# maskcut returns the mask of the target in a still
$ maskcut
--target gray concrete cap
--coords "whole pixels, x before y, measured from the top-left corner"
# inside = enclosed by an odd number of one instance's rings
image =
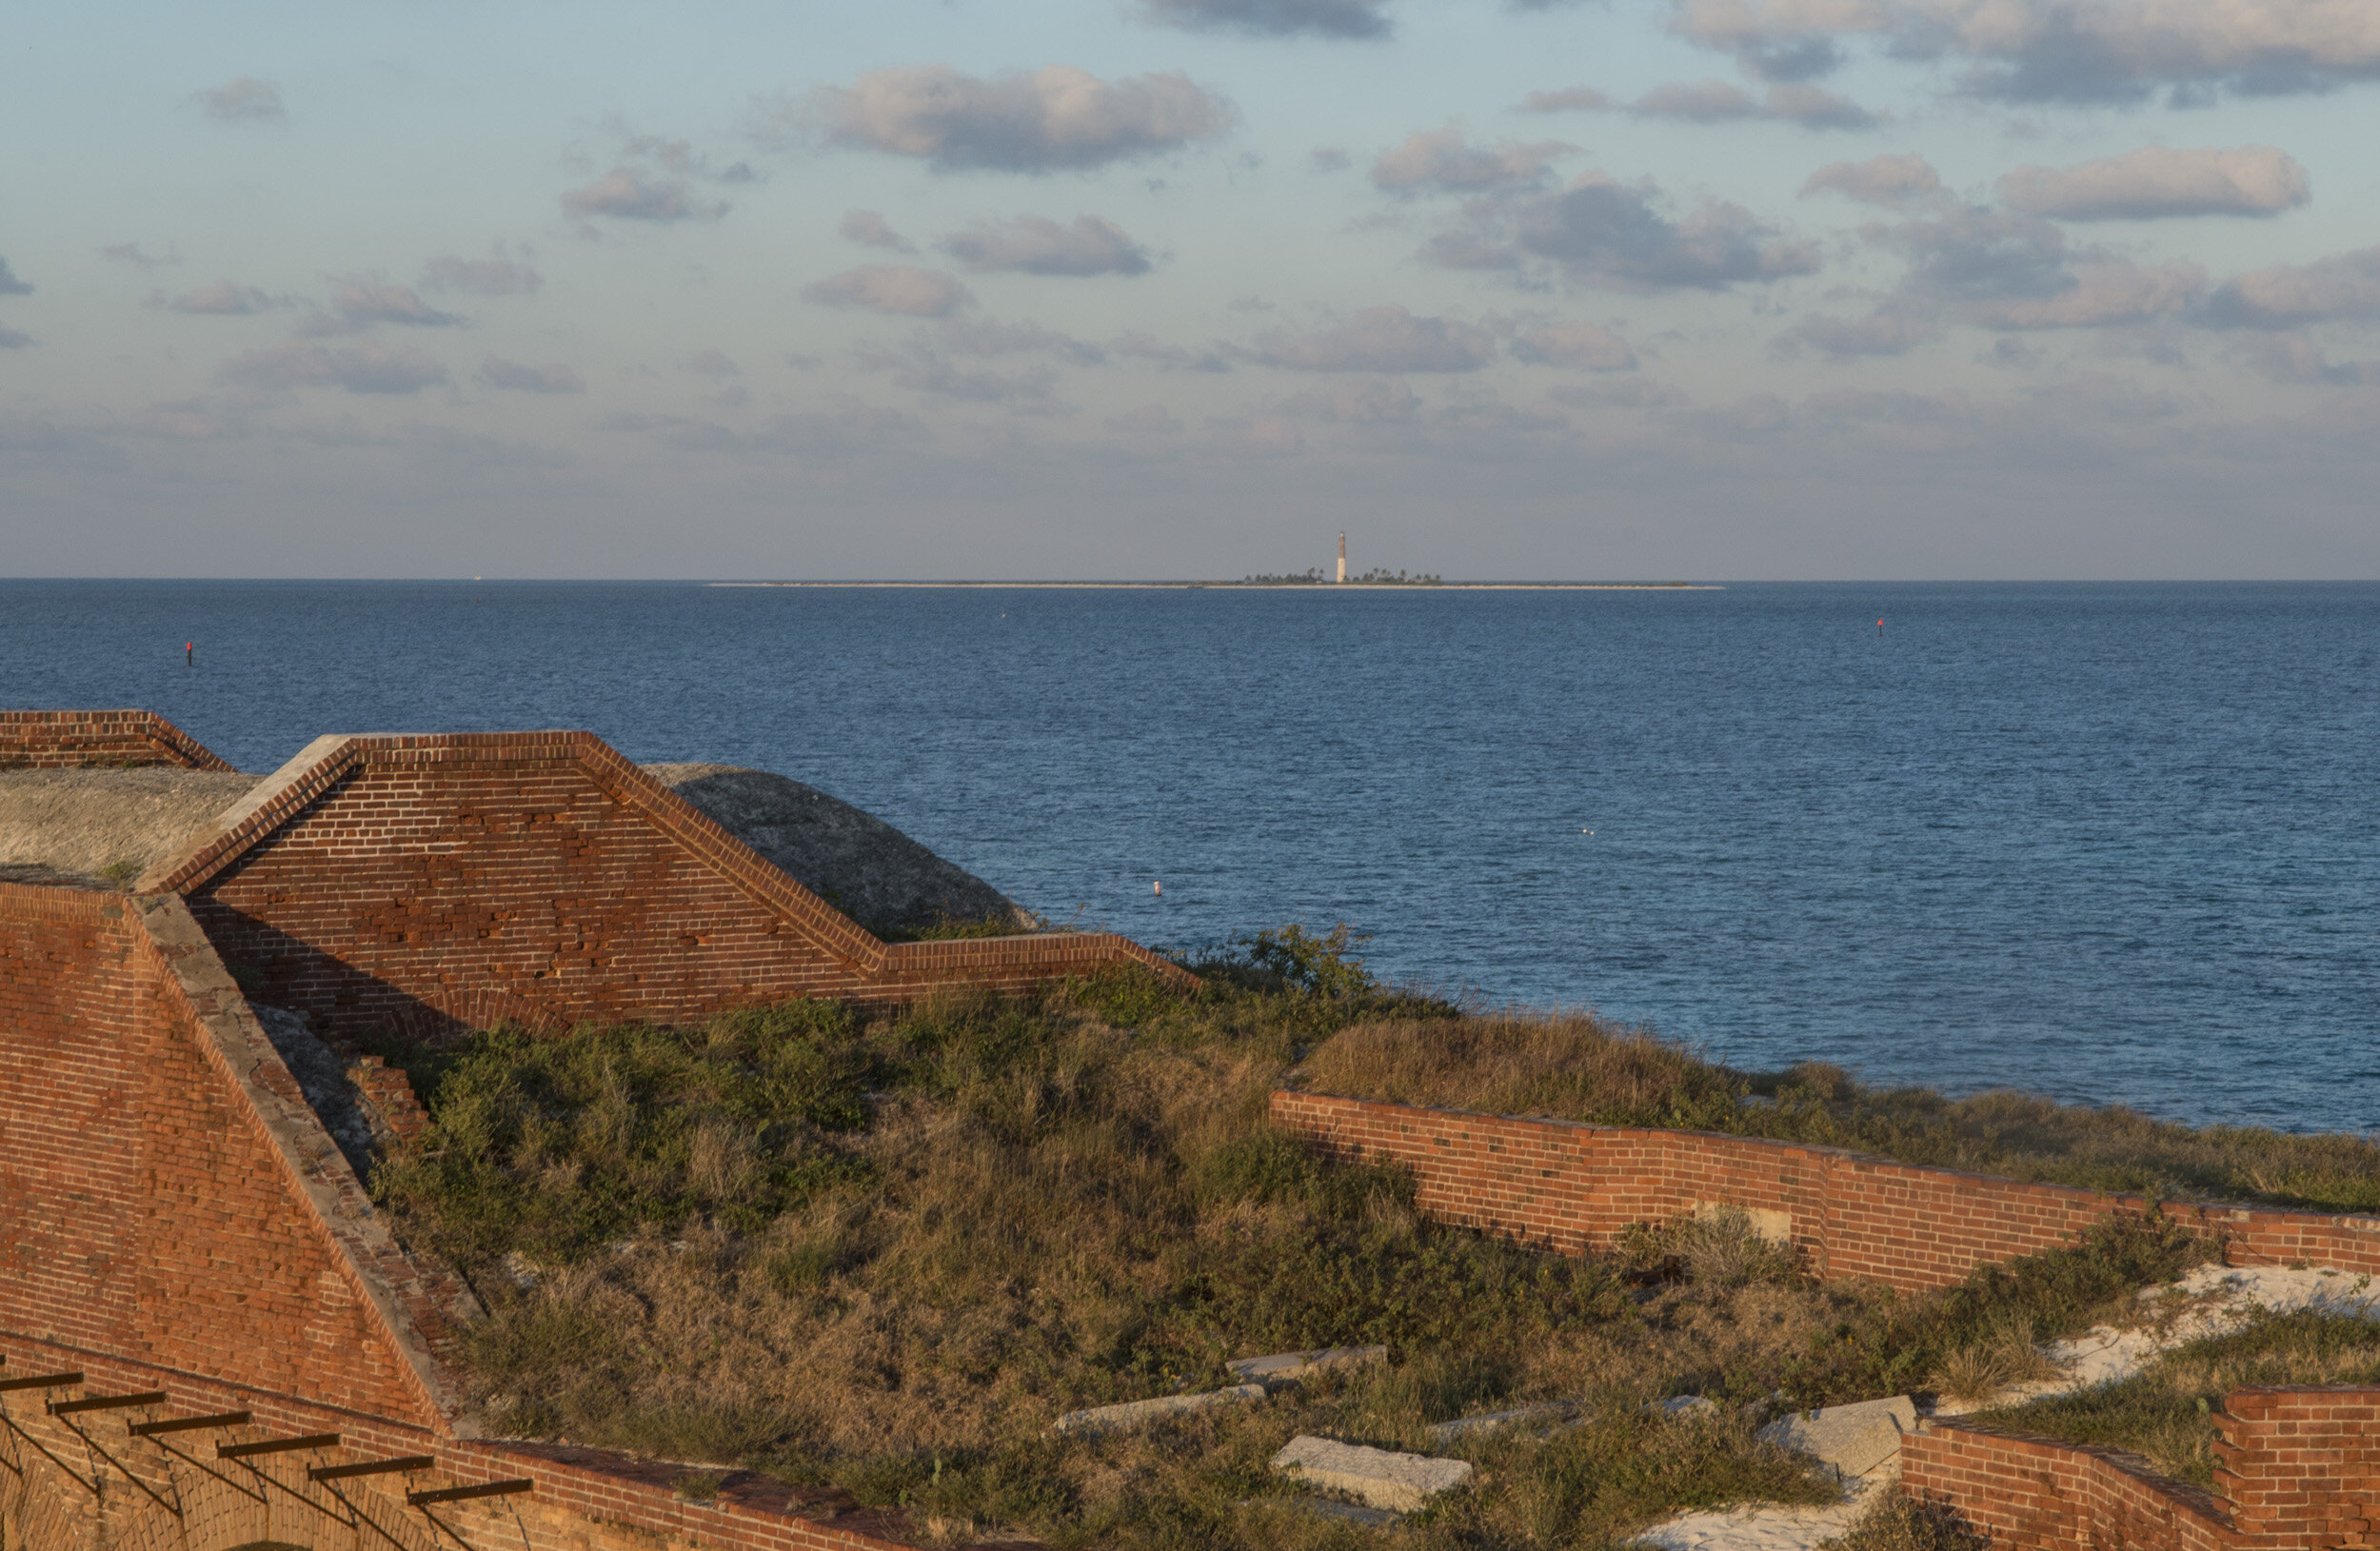
[[[1417,1510],[1432,1496],[1460,1486],[1470,1480],[1474,1467],[1469,1462],[1398,1453],[1303,1435],[1292,1439],[1272,1460],[1272,1465],[1311,1485],[1343,1492],[1370,1506],[1399,1513]]]
[[[1813,1455],[1846,1478],[1862,1476],[1898,1456],[1903,1434],[1915,1430],[1916,1412],[1911,1397],[1902,1396],[1789,1415],[1760,1429],[1758,1439]]]

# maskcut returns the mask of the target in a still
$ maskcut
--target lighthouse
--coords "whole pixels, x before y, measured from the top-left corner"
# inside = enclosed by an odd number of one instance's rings
[[[1343,529],[1339,535],[1339,541],[1336,580],[1338,584],[1344,584],[1347,576],[1346,566],[1346,537]]]

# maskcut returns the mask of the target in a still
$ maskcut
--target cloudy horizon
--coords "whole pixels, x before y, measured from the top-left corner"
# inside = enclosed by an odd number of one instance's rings
[[[69,10],[28,17],[0,259],[0,482],[11,575],[1220,577],[1326,565],[1342,527],[1356,563],[1465,578],[2380,577],[2380,177],[2364,154],[2380,92],[2380,8],[2347,0],[1061,0],[1025,8],[901,0],[871,8],[397,8],[372,2],[153,16],[138,33]]]

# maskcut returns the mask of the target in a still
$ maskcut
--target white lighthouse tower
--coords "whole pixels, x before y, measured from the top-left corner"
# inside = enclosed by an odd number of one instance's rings
[[[1343,529],[1339,535],[1339,543],[1336,580],[1338,584],[1344,584],[1347,578],[1346,562],[1346,537]]]

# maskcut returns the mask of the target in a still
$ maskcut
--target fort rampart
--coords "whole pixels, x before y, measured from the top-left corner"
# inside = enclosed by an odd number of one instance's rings
[[[2092,1224],[2114,1214],[2156,1211],[2221,1243],[2229,1264],[2310,1264],[2380,1275],[2380,1219],[2270,1209],[2184,1204],[1918,1166],[1826,1147],[1742,1137],[1487,1115],[1280,1090],[1271,1100],[1275,1122],[1319,1149],[1351,1160],[1401,1163],[1414,1172],[1418,1208],[1431,1218],[1569,1253],[1611,1245],[1632,1224],[1661,1222],[1720,1204],[1744,1208],[1767,1236],[1792,1242],[1816,1275],[1870,1281],[1912,1292],[1955,1284],[1977,1267],[2072,1243]],[[1903,1442],[1904,1488],[1946,1501],[2000,1544],[2025,1551],[2313,1551],[2380,1544],[2380,1387],[2235,1390],[2225,1402],[2215,1495],[2161,1478],[2131,1456],[1953,1421],[1931,1422]]]

